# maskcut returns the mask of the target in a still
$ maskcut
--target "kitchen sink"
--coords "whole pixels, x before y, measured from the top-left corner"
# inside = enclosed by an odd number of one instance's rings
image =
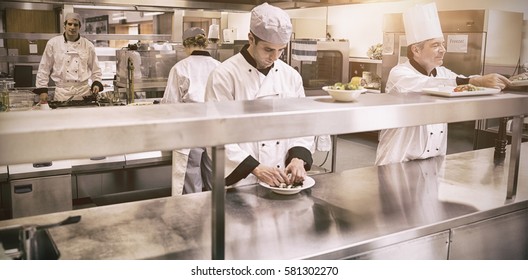
[[[0,259],[7,259],[22,260],[27,259],[22,240],[20,238],[23,227],[19,226],[4,228],[0,229],[0,241],[4,250],[0,250]],[[33,259],[42,260],[56,260],[60,258],[60,253],[48,230],[49,229],[38,229],[35,231],[36,249],[33,255]]]

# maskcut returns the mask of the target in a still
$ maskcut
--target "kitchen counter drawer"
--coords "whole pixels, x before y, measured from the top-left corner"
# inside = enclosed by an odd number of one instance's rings
[[[13,218],[23,217],[65,211],[72,210],[72,198],[71,175],[62,175],[58,176],[54,176],[26,179],[14,180],[10,181],[11,210]]]

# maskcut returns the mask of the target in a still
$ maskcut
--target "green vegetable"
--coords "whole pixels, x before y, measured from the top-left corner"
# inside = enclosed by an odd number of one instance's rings
[[[351,83],[342,83],[338,82],[337,84],[336,82],[332,88],[336,90],[357,90],[362,89],[362,87],[358,85]]]

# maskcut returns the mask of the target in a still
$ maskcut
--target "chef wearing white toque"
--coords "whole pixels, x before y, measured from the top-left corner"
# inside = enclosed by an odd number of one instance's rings
[[[453,86],[469,84],[478,86],[503,89],[510,84],[508,79],[498,74],[490,74],[483,76],[476,75],[469,78],[457,74],[442,66],[444,55],[446,51],[444,39],[435,3],[417,5],[404,12],[403,17],[407,43],[407,53],[408,61],[398,65],[391,69],[386,86],[386,92],[390,94],[398,94],[402,93],[421,94],[422,88],[431,88],[443,86]],[[382,130],[380,134],[375,165],[381,165],[418,159],[423,159],[446,154],[447,146],[447,124],[435,124],[429,125]]]
[[[213,58],[206,49],[208,45],[208,40],[203,29],[198,27],[192,27],[185,30],[182,37],[183,44],[185,51],[189,56],[176,63],[171,69],[169,74],[166,88],[161,103],[199,103],[204,102],[205,88],[209,73],[221,63]],[[172,195],[176,195],[200,192],[207,190],[211,190],[211,160],[208,155],[205,148],[198,148],[173,150],[172,157]]]
[[[295,98],[305,97],[301,75],[282,60],[278,59],[289,43],[292,31],[291,21],[287,13],[281,9],[265,3],[256,7],[251,11],[250,32],[248,36],[249,44],[243,47],[242,51],[226,60],[210,74],[206,90],[206,101],[248,100],[278,98]],[[302,138],[284,139],[226,145],[226,185],[238,186],[263,182],[272,186],[277,186],[281,183],[288,184],[301,181],[305,178],[307,170],[311,168],[314,143],[314,137],[300,137]],[[254,131],[249,131],[246,133],[258,133],[260,128],[256,127]]]

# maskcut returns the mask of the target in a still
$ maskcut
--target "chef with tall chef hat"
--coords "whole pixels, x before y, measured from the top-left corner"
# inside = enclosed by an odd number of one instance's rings
[[[250,20],[250,31],[248,35],[249,44],[244,46],[240,52],[226,60],[215,69],[209,77],[206,89],[206,101],[252,100],[259,99],[284,98],[301,98],[305,96],[302,79],[299,73],[279,58],[288,46],[292,32],[291,21],[287,13],[280,8],[264,3],[252,9]],[[312,154],[314,147],[314,136],[297,138],[263,141],[248,143],[230,144],[225,146],[226,157],[225,170],[226,177],[224,182],[228,186],[238,186],[262,182],[272,186],[277,186],[282,183],[288,184],[303,181],[313,161]],[[247,131],[258,135],[263,129],[256,127],[254,131]]]
[[[64,24],[64,34],[51,38],[47,43],[40,62],[36,79],[36,89],[33,91],[40,96],[41,101],[46,101],[48,97],[49,78],[56,84],[54,96],[54,100],[59,101],[65,101],[69,99],[78,100],[82,100],[84,96],[96,95],[103,90],[102,79],[102,74],[95,51],[94,44],[79,34],[82,22],[81,16],[77,13],[69,13],[65,15]]]
[[[467,77],[457,74],[443,66],[443,57],[446,52],[445,43],[435,2],[415,5],[403,13],[403,18],[406,36],[408,61],[395,66],[389,73],[385,91],[390,94],[400,94],[404,93],[421,94],[422,89],[446,86],[454,86],[469,84],[479,87],[483,87],[503,89],[511,83],[507,78],[499,74],[477,75]],[[383,130],[380,132],[375,164],[381,165],[418,159],[423,159],[446,154],[447,146],[447,124],[443,123]]]

